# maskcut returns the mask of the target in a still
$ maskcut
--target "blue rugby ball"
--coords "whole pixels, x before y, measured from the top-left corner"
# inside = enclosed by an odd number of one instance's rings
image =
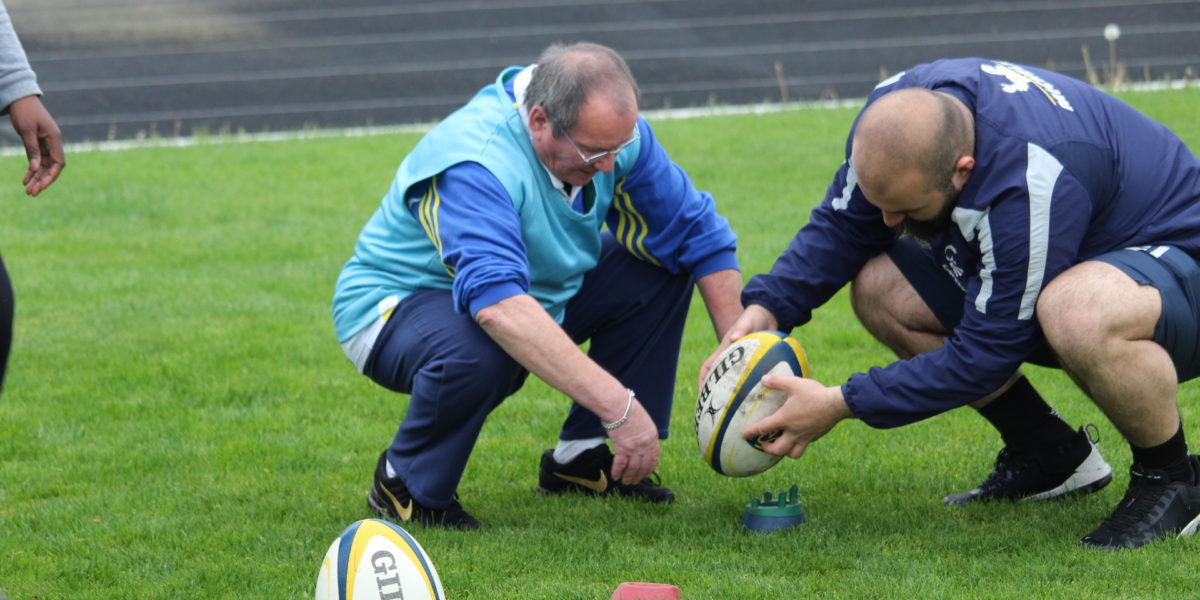
[[[786,392],[766,389],[760,381],[767,374],[810,377],[808,360],[799,342],[778,331],[760,331],[746,336],[731,344],[714,362],[699,392],[696,406],[695,425],[699,449],[704,459],[714,470],[723,475],[741,477],[758,474],[775,465],[782,457],[763,452],[762,445],[778,436],[777,432],[746,441],[740,437],[746,427],[777,411],[787,399]]]
[[[335,539],[325,556],[318,575],[315,594],[316,600],[443,600],[445,596],[438,574],[432,562],[415,538],[398,525],[379,519],[365,519],[351,524]]]

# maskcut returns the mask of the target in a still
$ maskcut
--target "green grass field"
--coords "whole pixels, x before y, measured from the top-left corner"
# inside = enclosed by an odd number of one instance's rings
[[[73,153],[61,181],[36,200],[20,195],[21,158],[2,158],[0,245],[17,291],[16,339],[0,410],[0,589],[14,600],[67,598],[307,598],[326,547],[347,524],[369,516],[363,499],[377,454],[390,439],[407,402],[354,372],[333,336],[328,304],[338,271],[416,134]],[[1131,552],[1101,553],[1074,546],[1118,501],[1126,486],[1129,451],[1101,414],[1061,373],[1035,369],[1029,374],[1071,424],[1098,423],[1105,454],[1119,474],[1112,486],[1087,498],[1038,504],[946,508],[940,497],[972,486],[989,471],[1000,440],[978,415],[963,409],[905,428],[883,431],[847,421],[797,460],[747,480],[722,478],[700,461],[691,425],[696,369],[715,343],[703,306],[695,302],[678,375],[673,437],[664,443],[660,474],[680,497],[673,506],[646,506],[614,498],[540,497],[535,491],[539,455],[553,443],[568,402],[536,379],[492,414],[459,491],[484,528],[472,534],[410,528],[433,558],[451,599],[606,599],[620,581],[673,582],[688,600],[754,598],[1174,598],[1194,596],[1197,539],[1167,541]],[[657,122],[658,135],[701,188],[712,191],[738,233],[745,277],[766,270],[825,192],[856,110],[838,108]],[[830,384],[891,357],[856,324],[843,291],[796,334],[809,352],[815,378]],[[744,532],[739,517],[750,498],[798,484],[810,523],[772,535]],[[1124,96],[1200,148],[1199,89]],[[1180,399],[1192,436],[1200,436],[1197,390],[1185,385]]]

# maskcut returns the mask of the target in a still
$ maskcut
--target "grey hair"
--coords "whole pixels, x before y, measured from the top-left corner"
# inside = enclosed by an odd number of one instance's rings
[[[619,109],[624,111],[635,110],[639,94],[638,86],[626,62],[612,48],[592,43],[577,43],[571,45],[553,44],[542,52],[525,94],[524,103],[527,110],[539,105],[545,109],[552,123],[561,131],[568,131],[576,126],[581,108],[592,92],[607,93]],[[630,105],[630,97],[634,104]]]

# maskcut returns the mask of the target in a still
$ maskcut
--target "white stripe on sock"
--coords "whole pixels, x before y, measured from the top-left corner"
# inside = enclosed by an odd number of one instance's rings
[[[564,464],[573,460],[580,454],[605,443],[606,437],[591,438],[578,440],[559,440],[553,454],[553,459],[560,464]]]

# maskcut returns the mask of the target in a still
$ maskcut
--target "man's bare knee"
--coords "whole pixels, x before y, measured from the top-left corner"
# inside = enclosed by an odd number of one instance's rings
[[[880,254],[867,262],[855,277],[851,284],[851,303],[861,321],[864,313],[875,313],[881,310],[885,310],[889,300],[894,300],[894,292],[900,282],[903,282],[903,276],[890,258],[885,254]]]
[[[1156,289],[1138,284],[1116,268],[1106,263],[1087,261],[1069,269],[1046,285],[1037,302],[1037,318],[1048,343],[1059,356],[1073,362],[1077,354],[1093,355],[1113,340],[1152,339],[1161,306]]]
[[[873,336],[904,359],[941,346],[944,330],[934,314],[903,275],[889,256],[882,254],[867,262],[851,284],[851,300],[856,316]]]

